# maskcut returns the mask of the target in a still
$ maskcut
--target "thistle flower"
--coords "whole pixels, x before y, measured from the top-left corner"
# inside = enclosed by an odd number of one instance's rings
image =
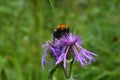
[[[72,59],[70,58],[74,59],[74,60],[79,62],[82,67],[87,65],[90,64],[92,64],[90,63],[96,60],[92,57],[94,56],[98,56],[96,54],[87,50],[81,46],[82,42],[80,37],[78,36],[73,35],[75,34],[70,33],[69,34],[65,34],[67,35],[62,37],[59,39],[54,40],[56,41],[47,42],[44,46],[45,48],[44,53],[42,57],[42,66],[44,67],[45,62],[48,62],[45,60],[45,56],[47,55],[46,51],[49,50],[51,54],[52,56],[53,54],[53,56],[56,61],[55,65],[56,64],[57,65],[62,62],[63,62],[63,66],[65,70],[66,68],[66,60],[68,59]]]
[[[81,46],[82,42],[79,36],[75,36],[75,35],[71,33],[63,37],[59,40],[57,41],[61,43],[62,44],[56,46],[59,46],[63,45],[62,49],[61,50],[61,54],[58,59],[57,58],[56,64],[58,64],[63,61],[63,65],[65,69],[66,67],[66,59],[69,58],[74,58],[77,62],[78,60],[81,66],[85,66],[89,64],[94,61],[96,60],[92,57],[94,56],[98,56],[96,54],[85,49]],[[68,56],[69,55],[71,56]]]
[[[81,38],[80,37],[75,35],[75,34],[70,33],[70,30],[67,24],[60,24],[59,26],[58,24],[57,30],[56,28],[53,32],[53,40],[49,41],[48,41],[43,45],[44,51],[41,62],[42,62],[42,68],[44,68],[45,64],[48,63],[50,63],[46,60],[46,56],[50,55],[49,59],[50,58],[53,59],[53,63],[56,65],[54,66],[50,69],[49,77],[48,75],[48,80],[52,80],[54,72],[56,71],[56,69],[60,67],[61,65],[67,79],[70,78],[72,69],[72,66],[75,61],[79,62],[82,67],[87,66],[85,65],[91,64],[91,62],[95,61],[95,58],[92,56],[98,56],[94,53],[89,51],[81,46],[82,44]],[[70,65],[68,67],[66,64],[66,63]],[[69,60],[69,62],[66,61]]]

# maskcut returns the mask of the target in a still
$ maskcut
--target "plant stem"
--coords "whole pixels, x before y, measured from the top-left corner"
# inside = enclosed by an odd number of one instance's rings
[[[74,59],[70,62],[70,67],[68,72],[66,67],[66,69],[64,69],[63,65],[62,67],[66,77],[68,80],[71,76],[72,67],[74,60]]]
[[[48,80],[53,80],[53,75],[56,70],[59,66],[60,65],[56,65],[55,67],[51,69],[48,77]]]

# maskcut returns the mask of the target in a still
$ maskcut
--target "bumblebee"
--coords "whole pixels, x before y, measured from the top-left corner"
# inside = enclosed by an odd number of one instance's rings
[[[53,32],[53,37],[54,41],[55,39],[59,39],[63,36],[64,36],[69,33],[70,30],[67,24],[59,24],[57,28],[57,30],[56,28]]]

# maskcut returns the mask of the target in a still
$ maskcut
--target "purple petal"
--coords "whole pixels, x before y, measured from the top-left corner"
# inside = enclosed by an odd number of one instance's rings
[[[55,49],[52,47],[49,48],[51,49],[53,54],[54,54],[54,56],[58,57],[56,51],[55,53]]]
[[[42,67],[44,70],[45,63],[45,59],[47,47],[44,51],[42,58],[41,62],[42,60]]]
[[[62,51],[61,55],[59,57],[56,62],[56,64],[59,64],[62,60],[64,58],[65,54],[64,51],[65,53],[66,46],[65,46]]]
[[[64,62],[63,67],[64,65],[64,69],[66,69],[66,53],[64,57]]]
[[[81,54],[82,54],[86,57],[91,60],[94,59],[92,56],[83,49],[82,51],[81,49]]]
[[[65,53],[64,60],[64,64],[63,65],[65,70],[66,68],[66,58],[69,48],[69,46],[68,46]]]
[[[59,58],[57,59],[56,64],[59,64],[62,60],[64,58],[65,54],[61,54]]]
[[[93,57],[90,55],[98,56],[96,54],[87,50],[80,46],[81,45],[76,44],[76,45],[81,52],[82,53],[87,57]]]
[[[77,38],[78,41],[77,42],[78,44],[82,44],[84,42],[81,41],[81,37],[79,35]]]
[[[79,61],[82,67],[83,66],[85,65],[82,60],[84,60],[82,58],[75,47],[74,45],[72,48],[74,52],[76,57]]]
[[[42,68],[44,69],[45,62],[44,58],[44,54],[42,57]]]
[[[97,56],[96,54],[87,50],[86,51],[86,52],[92,55]]]

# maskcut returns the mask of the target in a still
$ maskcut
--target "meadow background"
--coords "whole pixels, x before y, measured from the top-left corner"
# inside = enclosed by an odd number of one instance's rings
[[[54,28],[56,28],[57,25],[61,23],[65,23],[69,25],[71,32],[76,33],[76,35],[80,35],[84,43],[83,46],[89,50],[92,51],[98,55],[96,58],[96,62],[92,63],[93,64],[85,68],[81,68],[81,67],[78,62],[74,64],[72,72],[72,77],[74,77],[74,80],[120,80],[120,0],[51,0],[52,3],[49,2],[49,0],[0,0],[0,80],[47,80],[48,74],[48,69],[42,70],[41,65],[41,57],[43,53],[43,48],[42,50],[41,45],[45,43],[47,40],[51,40],[52,38],[52,32]],[[55,73],[55,79],[53,80],[66,80],[63,72],[59,68]]]

